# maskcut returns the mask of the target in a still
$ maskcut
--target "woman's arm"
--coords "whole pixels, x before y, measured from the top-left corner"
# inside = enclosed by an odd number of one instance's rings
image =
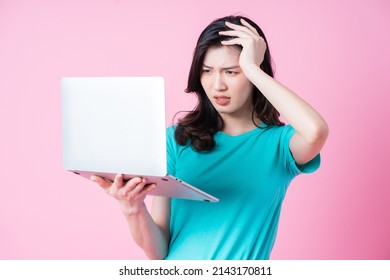
[[[281,84],[261,70],[259,67],[254,67],[247,72],[247,76],[252,82],[263,94],[268,100],[279,112],[285,119],[289,123],[293,126],[296,132],[292,137],[290,141],[289,146],[295,160],[299,164],[305,164],[316,156],[324,145],[328,135],[328,127],[326,122],[317,111],[292,91]]]
[[[233,30],[220,32],[223,35],[236,36],[236,38],[221,42],[225,45],[232,45],[237,44],[243,47],[240,57],[240,66],[246,76],[263,94],[267,99],[294,128],[296,132],[292,137],[289,144],[290,148],[295,160],[299,164],[305,164],[316,156],[324,145],[328,135],[328,125],[318,112],[292,91],[265,73],[259,66],[263,61],[266,48],[266,44],[263,38],[259,36],[256,30],[244,20],[241,20],[243,26],[227,23],[225,24]]]
[[[134,240],[144,251],[148,258],[153,259],[164,259],[168,253],[169,231],[170,209],[170,199],[157,197],[153,198],[152,212],[152,216],[149,212],[144,201],[146,194],[156,186],[153,184],[145,186],[145,180],[138,178],[133,178],[124,184],[122,179],[122,175],[118,174],[113,183],[109,182],[97,176],[92,176],[91,180],[99,184],[110,195],[118,200],[121,209],[127,220],[131,234]]]
[[[156,260],[163,259],[167,256],[168,251],[169,233],[170,203],[167,198],[155,197],[152,203],[152,210],[150,214],[145,206],[140,209],[138,213],[129,214],[125,214],[130,230],[132,236],[134,240],[144,251],[148,258]]]

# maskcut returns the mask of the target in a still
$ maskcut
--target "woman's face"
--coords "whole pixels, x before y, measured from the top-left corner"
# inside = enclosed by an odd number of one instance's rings
[[[202,72],[200,77],[201,83],[209,99],[222,118],[228,116],[252,118],[252,109],[253,111],[252,98],[253,84],[249,81],[239,66],[239,59],[240,53],[236,48],[225,46],[209,48],[205,56],[202,68]]]

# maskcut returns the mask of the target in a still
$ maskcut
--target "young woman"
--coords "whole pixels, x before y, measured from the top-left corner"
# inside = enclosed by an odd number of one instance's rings
[[[169,173],[190,183],[219,198],[219,203],[209,203],[160,197],[153,197],[151,213],[146,208],[144,198],[155,185],[149,185],[141,178],[134,178],[125,183],[122,178],[119,173],[112,184],[96,176],[90,177],[118,200],[129,224],[133,238],[150,259],[268,259],[275,240],[281,207],[288,185],[297,174],[314,172],[320,165],[319,153],[328,136],[328,126],[318,112],[293,92],[274,79],[270,54],[266,39],[260,28],[250,19],[239,16],[230,16],[213,21],[200,35],[194,54],[186,91],[195,93],[199,99],[195,109],[167,130],[168,163]],[[279,119],[280,113],[290,125],[284,125]]]

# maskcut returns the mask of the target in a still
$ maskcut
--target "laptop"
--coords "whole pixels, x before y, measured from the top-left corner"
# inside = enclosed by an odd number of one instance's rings
[[[62,97],[62,122],[63,168],[88,179],[92,175],[100,176],[108,180],[113,181],[116,174],[123,174],[125,180],[135,177],[141,177],[146,179],[148,183],[154,183],[158,186],[148,194],[152,195],[210,202],[218,202],[217,198],[167,173],[166,123],[165,106],[165,92],[164,79],[160,77],[68,77],[62,79],[61,85]]]

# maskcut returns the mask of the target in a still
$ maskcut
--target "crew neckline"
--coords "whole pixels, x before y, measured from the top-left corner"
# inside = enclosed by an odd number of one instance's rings
[[[251,130],[250,130],[246,132],[241,133],[237,135],[231,135],[226,133],[222,131],[219,131],[215,134],[218,135],[219,137],[223,137],[233,139],[239,139],[243,137],[249,136],[258,132],[263,129],[267,127],[268,126],[264,123],[261,123],[259,127],[256,127]]]

